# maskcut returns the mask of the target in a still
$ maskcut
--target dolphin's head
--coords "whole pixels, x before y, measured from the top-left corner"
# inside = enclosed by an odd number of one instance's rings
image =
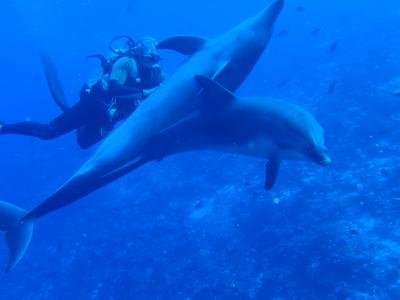
[[[236,98],[235,106],[238,111],[243,112],[240,116],[236,116],[232,117],[232,123],[237,127],[236,134],[241,131],[241,135],[248,139],[252,136],[250,145],[254,145],[253,150],[258,149],[252,153],[270,160],[271,157],[281,160],[294,160],[311,161],[324,166],[329,165],[331,161],[324,143],[324,131],[318,122],[311,113],[299,106],[293,103],[273,98],[266,97],[254,98],[240,98]],[[241,121],[238,124],[239,117]]]
[[[312,161],[320,165],[325,166],[329,165],[331,163],[331,159],[325,146],[324,137],[324,131],[316,119],[308,112],[302,109],[301,108],[302,112],[296,115],[295,122],[296,126],[299,131],[304,143],[300,143],[300,145],[303,145],[303,152],[307,159]]]
[[[306,135],[306,139],[309,144],[309,148],[308,155],[310,160],[320,165],[325,166],[329,165],[331,163],[331,159],[328,153],[328,151],[324,144],[324,131],[322,128],[314,118],[310,118],[309,121],[308,131]]]

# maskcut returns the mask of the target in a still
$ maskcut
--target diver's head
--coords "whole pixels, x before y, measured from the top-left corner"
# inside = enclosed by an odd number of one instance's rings
[[[159,62],[161,59],[159,54],[157,50],[157,46],[158,42],[153,38],[149,37],[145,37],[140,39],[136,41],[135,51],[137,58],[142,65],[146,67],[151,67],[155,64]]]

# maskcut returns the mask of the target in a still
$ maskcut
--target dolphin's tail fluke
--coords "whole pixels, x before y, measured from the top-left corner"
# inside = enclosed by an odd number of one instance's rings
[[[7,272],[11,271],[22,258],[24,255],[30,243],[32,237],[33,227],[33,220],[27,220],[20,222],[21,218],[28,212],[14,205],[4,202],[0,202],[0,230],[5,232],[5,239],[9,249],[10,254],[8,263],[5,270]]]

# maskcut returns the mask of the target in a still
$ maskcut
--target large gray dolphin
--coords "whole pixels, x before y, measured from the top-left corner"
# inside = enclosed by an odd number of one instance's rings
[[[182,152],[202,150],[215,150],[266,159],[267,163],[266,167],[265,188],[272,189],[278,174],[280,164],[282,160],[298,160],[311,161],[323,166],[329,165],[331,161],[324,143],[324,131],[318,122],[309,112],[295,104],[274,98],[265,97],[239,98],[217,82],[202,76],[196,76],[196,79],[203,88],[206,96],[204,106],[199,110],[152,137],[141,153],[140,159],[130,166],[129,171],[137,168],[150,161],[159,160],[167,156]],[[121,172],[128,172],[127,168]]]
[[[216,82],[203,76],[196,76],[197,80],[204,89],[207,97],[207,102],[203,108],[187,117],[153,137],[144,149],[141,160],[137,162],[138,166],[151,160],[158,160],[175,153],[199,150],[214,150],[267,159],[265,189],[272,189],[278,173],[280,162],[284,160],[300,160],[311,161],[324,166],[329,165],[331,161],[324,143],[324,131],[318,122],[309,112],[295,104],[281,100],[267,97],[249,98],[239,98]]]
[[[140,154],[143,148],[154,135],[175,123],[197,109],[200,105],[203,98],[200,87],[193,77],[197,74],[213,78],[231,90],[235,90],[247,76],[254,66],[268,43],[272,34],[274,24],[284,5],[284,0],[275,0],[272,4],[256,15],[248,19],[220,36],[209,40],[197,37],[177,37],[168,39],[160,44],[160,48],[168,48],[177,50],[189,56],[176,72],[161,86],[116,130],[109,136],[90,159],[62,186],[34,209],[28,212],[4,202],[0,203],[0,230],[5,231],[5,236],[10,252],[10,257],[5,271],[10,271],[22,258],[30,242],[35,220],[53,211],[69,204],[77,200],[120,176],[140,159]]]

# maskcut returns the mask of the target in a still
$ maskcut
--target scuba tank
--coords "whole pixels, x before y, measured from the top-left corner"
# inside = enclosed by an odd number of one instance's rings
[[[100,54],[96,54],[92,55],[86,57],[86,59],[96,58],[100,60],[100,64],[103,70],[103,74],[111,74],[113,64],[119,59],[127,56],[134,57],[136,56],[135,49],[136,44],[132,38],[128,36],[121,35],[114,38],[109,42],[108,49],[115,55],[107,59],[104,55]]]

